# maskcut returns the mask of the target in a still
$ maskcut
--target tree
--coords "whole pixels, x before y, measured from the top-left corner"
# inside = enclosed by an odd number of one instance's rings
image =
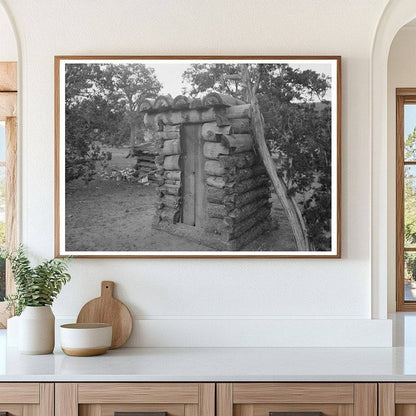
[[[404,231],[405,237],[405,246],[416,245],[416,178],[413,170],[413,166],[405,166],[404,190],[405,210],[405,227]],[[405,160],[414,160],[414,156],[416,153],[416,126],[411,134],[409,134],[405,142]]]
[[[81,178],[87,182],[93,178],[96,172],[96,163],[105,160],[106,154],[101,151],[101,143],[122,143],[127,132],[130,145],[134,145],[139,126],[142,121],[142,116],[138,111],[138,105],[143,98],[155,96],[161,90],[161,84],[157,79],[153,69],[141,64],[67,64],[65,75],[65,140],[66,162],[66,181]]]
[[[286,64],[262,64],[260,65],[247,65],[249,82],[252,86],[258,81],[256,95],[264,121],[264,132],[268,147],[275,161],[278,176],[286,188],[287,197],[297,201],[307,228],[307,236],[313,249],[325,251],[330,248],[331,216],[331,108],[325,97],[330,85],[330,78],[311,70],[301,70]],[[223,65],[199,64],[191,66],[183,75],[186,92],[195,95],[214,89],[247,101],[247,89],[240,76],[241,65]]]
[[[130,128],[130,146],[133,147],[135,143],[138,128],[143,121],[143,117],[138,111],[140,103],[146,98],[150,98],[154,97],[160,92],[162,85],[156,77],[154,69],[142,64],[107,64],[102,67],[103,76],[99,81],[107,98],[114,107],[118,107],[124,111],[124,120]]]

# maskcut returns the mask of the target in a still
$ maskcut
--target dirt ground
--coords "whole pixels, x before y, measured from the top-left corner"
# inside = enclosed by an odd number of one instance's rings
[[[206,247],[180,237],[156,230],[151,227],[157,198],[155,185],[141,185],[136,183],[120,182],[105,180],[94,180],[86,185],[74,181],[67,184],[66,197],[66,250],[72,251],[213,251],[213,248]],[[272,230],[249,244],[243,249],[250,251],[284,251],[296,249],[290,226],[279,204],[274,200],[272,214]]]
[[[66,250],[71,251],[215,251],[213,249],[151,227],[157,199],[156,186],[152,184],[145,185],[132,182],[99,179],[95,179],[86,185],[78,180],[69,182],[66,186]],[[279,202],[273,193],[272,222],[272,229],[245,247],[242,251],[285,251],[296,250],[295,242],[289,223]],[[126,159],[127,149],[108,148],[114,154],[109,167],[123,168],[130,167],[135,163],[135,159]]]

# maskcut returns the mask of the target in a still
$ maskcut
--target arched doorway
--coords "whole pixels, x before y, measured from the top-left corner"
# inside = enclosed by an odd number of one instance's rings
[[[388,277],[390,263],[395,254],[391,252],[391,247],[389,243],[391,218],[395,216],[395,211],[389,208],[389,201],[390,195],[388,184],[389,173],[388,134],[388,96],[387,92],[388,72],[388,58],[391,44],[396,34],[400,28],[416,17],[416,3],[412,0],[393,0],[388,3],[380,19],[374,38],[371,54],[371,127],[371,139],[372,147],[371,170],[372,180],[371,193],[371,226],[372,232],[371,236],[372,282],[372,319],[387,319]]]

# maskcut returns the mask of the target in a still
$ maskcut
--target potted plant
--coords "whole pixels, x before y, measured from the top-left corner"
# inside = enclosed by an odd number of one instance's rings
[[[16,287],[16,293],[5,297],[8,307],[15,315],[19,316],[19,352],[26,354],[47,354],[53,352],[54,346],[54,340],[55,318],[51,309],[51,305],[63,287],[70,279],[67,262],[69,258],[46,260],[33,268],[22,245],[15,250],[9,252],[2,250],[0,256],[9,260]]]

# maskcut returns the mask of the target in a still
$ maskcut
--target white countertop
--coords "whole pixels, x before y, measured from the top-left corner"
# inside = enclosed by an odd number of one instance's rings
[[[102,356],[81,358],[67,356],[57,349],[55,354],[32,356],[19,354],[15,349],[7,348],[5,342],[5,331],[0,331],[0,381],[37,381],[41,382],[112,381],[116,382],[167,381],[203,381],[210,382],[235,381],[416,381],[416,347],[381,348],[127,348],[110,351]]]

